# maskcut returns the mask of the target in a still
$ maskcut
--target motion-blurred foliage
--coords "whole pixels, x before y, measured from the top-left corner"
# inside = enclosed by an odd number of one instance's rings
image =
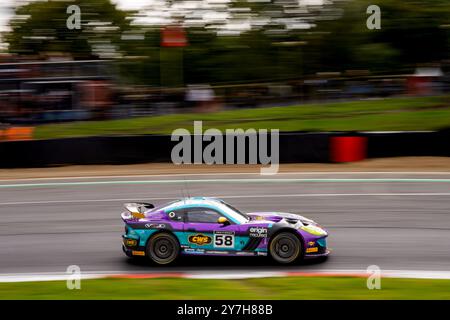
[[[26,55],[36,55],[54,51],[69,53],[76,59],[91,58],[95,56],[120,59],[122,81],[156,85],[160,85],[160,60],[170,58],[170,50],[181,50],[182,62],[173,60],[174,67],[182,69],[184,83],[210,83],[272,80],[298,78],[304,75],[319,72],[342,72],[346,70],[363,69],[375,73],[411,72],[419,63],[436,63],[449,58],[450,24],[450,2],[443,0],[402,1],[398,0],[379,0],[375,3],[381,8],[381,30],[370,30],[366,29],[367,7],[373,2],[368,0],[334,1],[319,7],[302,7],[297,0],[288,5],[296,10],[287,11],[282,2],[275,1],[259,3],[243,1],[232,2],[226,9],[230,21],[249,19],[253,21],[249,29],[238,33],[223,35],[223,25],[190,25],[187,16],[178,12],[176,18],[178,22],[187,26],[188,47],[182,48],[160,48],[160,25],[131,23],[138,13],[121,11],[107,0],[77,0],[73,1],[59,1],[33,2],[17,8],[11,24],[12,30],[6,37],[10,52]],[[67,17],[66,7],[71,4],[79,4],[82,12],[82,30],[68,30],[65,25]],[[165,1],[165,7],[169,12],[179,1]],[[309,23],[308,27],[292,27],[288,24],[297,25],[303,21]]]
[[[79,0],[75,1],[44,1],[32,2],[16,8],[14,17],[10,22],[11,31],[6,35],[5,39],[9,44],[9,52],[27,55],[36,55],[55,52],[69,54],[78,59],[90,58],[99,54],[113,53],[120,44],[121,33],[127,28],[126,13],[119,10],[108,0]],[[82,17],[82,28],[71,30],[67,28],[66,22],[70,14],[66,13],[67,7],[73,4],[80,6]]]

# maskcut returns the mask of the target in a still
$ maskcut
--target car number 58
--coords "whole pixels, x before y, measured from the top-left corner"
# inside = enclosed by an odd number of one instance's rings
[[[234,247],[234,235],[215,234],[214,237],[214,246],[217,247],[222,247],[227,248]]]

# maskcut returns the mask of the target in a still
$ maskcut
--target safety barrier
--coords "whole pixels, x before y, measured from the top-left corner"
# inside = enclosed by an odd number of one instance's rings
[[[171,162],[171,155],[172,149],[178,142],[171,141],[171,135],[140,135],[138,136],[118,136],[74,138],[43,140],[13,141],[5,141],[0,143],[0,167],[4,168],[25,167],[40,167],[64,165],[105,164],[125,164],[155,162]],[[279,142],[280,163],[300,163],[304,162],[315,163],[356,161],[365,158],[393,157],[404,156],[450,156],[450,130],[433,132],[384,132],[380,133],[370,132],[352,132],[310,133],[300,132],[280,133]]]

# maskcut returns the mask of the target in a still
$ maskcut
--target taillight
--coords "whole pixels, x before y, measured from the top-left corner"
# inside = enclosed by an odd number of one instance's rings
[[[137,244],[137,240],[133,239],[125,239],[124,241],[126,246],[135,247]]]

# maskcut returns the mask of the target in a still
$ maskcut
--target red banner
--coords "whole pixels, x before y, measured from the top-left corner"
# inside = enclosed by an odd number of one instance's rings
[[[187,45],[187,41],[185,32],[183,28],[182,27],[174,26],[169,26],[162,29],[161,36],[161,46],[166,47],[184,47]]]

